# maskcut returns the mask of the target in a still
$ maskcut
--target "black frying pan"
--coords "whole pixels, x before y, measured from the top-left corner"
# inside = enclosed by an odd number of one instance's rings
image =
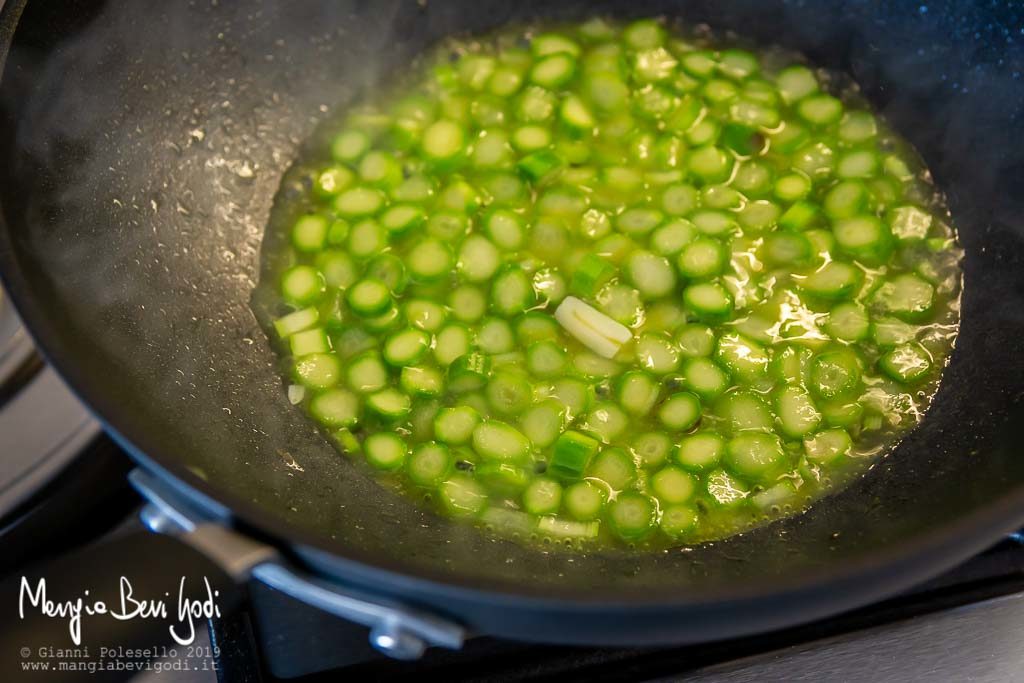
[[[811,619],[880,597],[950,567],[1024,522],[1024,406],[1024,145],[1021,10],[1011,4],[993,9],[970,2],[813,3],[754,0],[611,2],[470,1],[290,2],[28,1],[9,0],[3,10],[4,41],[13,41],[0,89],[0,271],[26,322],[51,360],[146,470],[226,506],[235,526],[280,545],[317,572],[450,614],[486,633],[545,641],[627,643],[710,639]],[[801,50],[822,64],[846,70],[862,83],[867,95],[918,148],[948,196],[966,252],[962,331],[938,398],[921,426],[863,479],[804,514],[734,538],[682,551],[642,554],[602,551],[583,556],[519,546],[437,517],[384,490],[341,458],[286,397],[274,354],[249,305],[259,272],[261,238],[280,178],[326,111],[343,104],[443,36],[541,16],[574,17],[589,13],[669,14]]]

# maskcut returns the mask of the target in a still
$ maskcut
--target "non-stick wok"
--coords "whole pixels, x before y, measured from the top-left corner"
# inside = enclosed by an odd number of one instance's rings
[[[219,524],[281,551],[289,567],[327,582],[443,616],[478,632],[543,642],[636,643],[698,641],[769,629],[850,608],[918,582],[981,550],[1024,522],[1024,71],[1020,6],[971,2],[865,3],[741,0],[599,2],[522,0],[330,2],[8,0],[3,8],[0,41],[10,48],[0,88],[0,271],[12,298],[47,356],[135,459],[142,472],[185,502],[212,511]],[[669,16],[803,51],[818,63],[847,71],[863,85],[866,96],[915,144],[945,191],[966,251],[962,330],[938,397],[921,425],[862,479],[803,514],[721,542],[659,553],[545,551],[493,538],[475,528],[443,519],[384,489],[338,454],[287,397],[276,357],[249,304],[260,275],[260,247],[279,180],[319,121],[444,36],[549,16],[570,18],[597,13]],[[159,561],[169,573],[179,555],[168,551]]]

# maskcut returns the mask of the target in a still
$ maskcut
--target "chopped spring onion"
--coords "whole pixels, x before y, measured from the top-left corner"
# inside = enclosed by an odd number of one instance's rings
[[[709,470],[717,465],[725,452],[725,440],[716,433],[708,431],[709,432],[699,432],[683,439],[676,453],[676,461],[685,468],[695,471]]]
[[[587,477],[599,480],[615,491],[621,491],[627,489],[637,478],[637,469],[633,457],[622,448],[606,448],[597,455],[587,473]]]
[[[655,522],[655,507],[651,499],[644,495],[636,492],[627,492],[622,494],[611,503],[608,517],[611,528],[616,534],[625,540],[630,541],[640,540],[650,532]]]
[[[596,353],[606,358],[612,358],[626,342],[633,339],[629,329],[575,297],[569,296],[564,299],[555,312],[555,320],[571,335]]]
[[[533,480],[527,487],[522,496],[523,507],[530,513],[536,515],[554,514],[560,508],[563,492],[561,484],[552,479],[541,477]]]
[[[384,470],[397,470],[404,464],[407,453],[407,446],[404,440],[398,435],[387,432],[382,432],[368,436],[362,445],[368,462],[376,468]]]
[[[668,429],[679,432],[685,432],[692,428],[699,420],[701,416],[701,404],[699,398],[694,394],[687,392],[679,392],[668,397],[660,406],[657,413],[659,421]]]
[[[454,465],[454,459],[449,450],[445,445],[433,442],[427,442],[415,447],[406,463],[406,470],[410,478],[415,484],[428,488],[435,488],[449,475]]]
[[[477,425],[473,431],[472,442],[474,450],[483,457],[508,462],[522,462],[528,454],[531,447],[529,440],[520,432],[508,424],[494,420],[490,420]]]
[[[579,432],[570,430],[565,432],[555,441],[553,454],[549,469],[554,476],[566,480],[575,480],[581,478],[591,460],[598,451],[600,444],[597,440]]]

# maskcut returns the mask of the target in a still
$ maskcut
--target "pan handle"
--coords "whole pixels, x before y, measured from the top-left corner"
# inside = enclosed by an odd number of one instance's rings
[[[342,619],[369,627],[371,645],[387,657],[406,660],[419,659],[429,645],[459,650],[467,637],[467,628],[448,617],[423,611],[377,594],[373,594],[318,577],[293,567],[272,548],[210,519],[210,513],[187,503],[181,493],[150,472],[138,469],[129,474],[130,483],[150,502],[143,510],[142,519],[154,532],[185,532],[184,539],[231,573],[239,584],[253,578],[284,594]]]

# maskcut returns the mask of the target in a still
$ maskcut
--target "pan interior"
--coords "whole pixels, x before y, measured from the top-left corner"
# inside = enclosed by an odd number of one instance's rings
[[[1021,52],[1005,28],[1020,24],[1009,12],[995,16],[969,2],[932,3],[924,14],[915,7],[776,2],[631,3],[630,15],[672,14],[801,51],[819,63],[851,73],[871,101],[921,153],[948,199],[966,251],[961,335],[941,390],[922,425],[863,479],[802,515],[728,540],[688,550],[645,555],[542,552],[492,538],[421,511],[349,465],[287,400],[273,354],[248,302],[258,278],[260,244],[275,192],[286,169],[322,118],[446,35],[551,15],[561,19],[625,10],[621,3],[380,2],[369,13],[358,3],[211,3],[192,6],[123,1],[77,3],[75,13],[29,1],[20,21],[0,89],[0,195],[5,229],[0,234],[0,266],[13,297],[47,353],[100,414],[148,457],[234,505],[249,522],[321,545],[341,555],[416,574],[535,593],[604,596],[706,595],[738,586],[752,589],[847,565],[977,514],[999,499],[1024,496],[1024,462],[1016,445],[1024,370],[1018,342],[1024,332],[1024,222],[1022,122]]]
[[[726,538],[779,517],[799,513],[824,494],[839,490],[891,450],[925,413],[955,339],[960,307],[960,253],[944,202],[913,152],[881,121],[867,141],[850,131],[850,121],[875,120],[843,73],[817,72],[816,76],[843,101],[845,126],[799,128],[799,113],[777,101],[781,123],[759,127],[770,142],[763,148],[736,143],[744,129],[729,124],[730,114],[681,75],[681,103],[704,102],[703,113],[685,134],[672,113],[644,112],[641,95],[673,88],[675,75],[650,86],[649,76],[607,67],[607,49],[624,49],[623,63],[641,62],[629,41],[652,23],[599,22],[520,25],[443,41],[348,107],[330,114],[314,136],[313,157],[299,159],[286,173],[261,247],[262,264],[255,311],[284,360],[289,395],[351,460],[422,505],[528,543],[555,543],[590,552],[609,546],[648,552]],[[802,276],[826,265],[773,261],[770,247],[780,239],[802,239],[789,213],[818,204],[830,218],[802,226],[817,252],[823,224],[839,235],[844,221],[834,199],[852,189],[873,197],[855,213],[883,216],[899,237],[880,236],[869,249],[824,248],[863,279],[850,296],[826,303],[800,290]],[[837,353],[864,368],[843,415],[809,383],[784,390],[830,416],[809,427],[787,422],[781,411],[785,353]],[[537,91],[526,85],[499,99],[464,74],[492,58],[515,75],[531,59],[523,44],[544,45],[552,33],[583,48],[578,58],[552,57],[577,65],[574,79]],[[685,61],[677,41],[756,59],[758,76],[707,79],[702,86],[749,90],[773,82],[786,67],[806,60],[778,49],[752,49],[709,32],[666,22],[664,46]],[[571,302],[571,294],[628,327],[628,342],[606,362],[554,322]],[[500,460],[484,446],[449,439],[433,423],[455,405],[531,443],[522,454]],[[779,449],[761,476],[729,459],[701,467],[676,458],[677,444],[725,437]],[[806,163],[818,143],[837,159],[835,174],[815,181],[808,206],[751,184],[750,169],[816,174]],[[732,387],[720,394],[690,385],[687,333],[714,330],[719,345],[710,368],[729,367]],[[907,324],[885,315],[871,293],[899,280],[924,287],[934,302]],[[467,146],[465,158],[439,163],[418,149],[415,120],[452,125]],[[591,433],[604,442],[587,471],[552,481],[562,430],[566,438]],[[927,376],[916,382],[895,382],[883,372],[887,329],[924,343],[889,351],[888,360],[927,353]],[[539,132],[553,141],[540,146],[564,167],[521,184],[514,167],[538,158],[516,149],[518,131]],[[709,280],[734,292],[736,309],[720,319],[688,309],[684,289]],[[655,522],[627,543],[615,532],[615,510],[629,498],[652,506]],[[524,110],[538,91],[580,105],[592,122],[571,129],[564,111],[546,116]],[[386,311],[363,312],[350,299],[364,277],[388,283]],[[737,156],[734,169],[710,180],[685,167],[705,149]],[[699,401],[699,425],[666,426],[658,412],[675,397]],[[709,275],[686,270],[686,252],[731,250],[728,267]],[[481,386],[465,386],[450,350],[468,330],[464,351],[483,364]],[[532,300],[501,301],[502,281],[519,276],[544,279]],[[905,206],[925,207],[930,250],[895,218]],[[646,290],[634,267],[641,261],[667,266],[668,292]],[[341,360],[339,376],[326,389],[300,375],[300,368]],[[877,329],[842,330],[827,321],[851,310],[870,311]],[[633,112],[597,97],[595,83],[633,89]],[[666,248],[658,233],[694,225],[701,236],[691,247]],[[397,463],[373,464],[374,439],[395,440],[407,451]],[[569,360],[534,372],[534,334]],[[587,260],[610,269],[609,283],[589,291],[577,278]],[[649,408],[638,407],[623,396],[623,385],[633,381],[657,387]],[[486,506],[472,514],[452,510],[448,487],[469,491]],[[843,159],[864,157],[889,170],[851,181]],[[437,273],[419,273],[412,257],[424,243],[444,265]],[[562,500],[540,517],[532,491],[555,484]],[[421,457],[457,461],[436,480],[423,481]],[[626,192],[607,179],[622,168],[644,176],[642,185]],[[492,229],[495,215],[523,223],[525,229],[510,240]],[[713,120],[726,131],[707,149],[693,132]],[[380,395],[409,404],[383,419],[372,406]],[[608,498],[594,509],[574,510],[574,496],[595,492]],[[366,216],[348,205],[354,195],[380,201],[384,206]],[[624,228],[630,213],[652,212],[658,227]],[[814,447],[845,440],[850,454],[829,460]],[[708,216],[737,219],[739,228],[722,233],[701,223]],[[701,194],[700,209],[673,206],[679,190]],[[424,345],[398,359],[387,348],[402,338]],[[413,227],[393,227],[394,215],[413,210],[423,217]],[[384,373],[381,387],[358,386],[365,367]],[[782,135],[795,129],[812,138],[793,153]],[[655,343],[667,356],[663,363],[641,361],[642,349]],[[635,481],[609,476],[608,461],[639,472]],[[368,148],[343,161],[338,141],[354,140]],[[723,211],[714,194],[727,186],[738,201]],[[754,211],[778,211],[777,226],[763,227]],[[490,303],[488,311],[459,303],[460,292]],[[565,400],[565,386],[593,394],[591,401]],[[657,485],[671,480],[690,490],[680,496]],[[596,216],[607,219],[607,231],[583,229]],[[446,305],[426,321],[416,307]],[[749,407],[737,428],[729,406]],[[895,185],[896,164],[916,169]],[[685,157],[668,150],[686,139]],[[323,288],[305,284],[309,275],[323,279]],[[309,341],[328,355],[300,350]],[[680,210],[692,223],[676,223]]]

